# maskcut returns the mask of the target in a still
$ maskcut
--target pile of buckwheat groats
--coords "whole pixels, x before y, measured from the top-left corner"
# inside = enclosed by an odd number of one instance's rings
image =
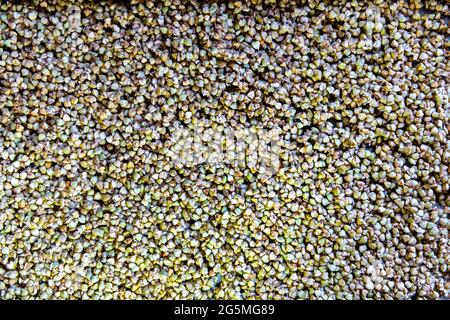
[[[450,124],[449,83],[449,7],[446,1],[310,1],[130,1],[83,1],[38,0],[0,3],[0,299],[8,299],[386,299],[446,299],[449,293],[448,266]]]

